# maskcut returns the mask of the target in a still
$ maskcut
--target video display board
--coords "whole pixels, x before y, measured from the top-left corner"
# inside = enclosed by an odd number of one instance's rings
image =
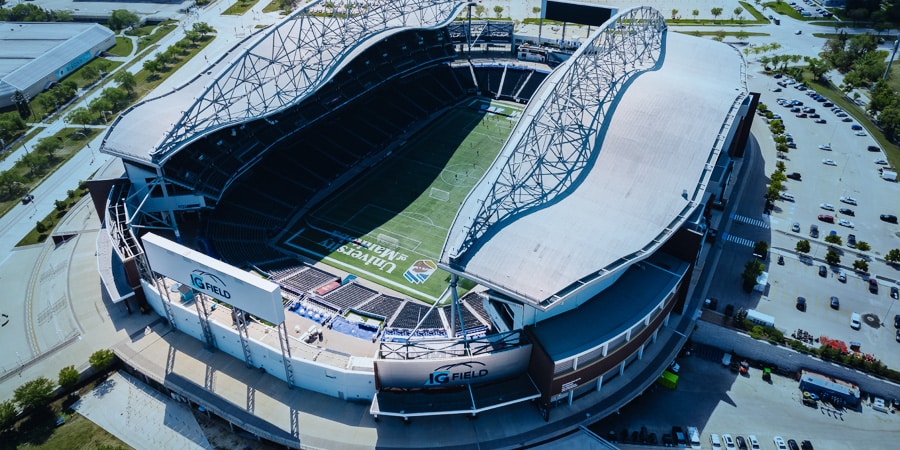
[[[541,11],[544,19],[594,26],[599,26],[605,23],[614,15],[618,13],[618,9],[611,7],[590,3],[565,0],[544,0],[542,6]]]
[[[153,271],[177,281],[192,288],[197,291],[227,303],[250,314],[275,324],[281,324],[285,319],[280,286],[184,246],[149,232],[141,237],[148,260]]]

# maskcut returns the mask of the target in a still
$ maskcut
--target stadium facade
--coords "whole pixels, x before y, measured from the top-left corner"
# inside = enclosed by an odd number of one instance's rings
[[[747,93],[742,55],[724,44],[669,32],[660,12],[640,6],[617,14],[552,71],[507,64],[479,64],[456,51],[474,40],[471,32],[447,31],[467,4],[435,0],[372,2],[366,9],[348,17],[313,14],[321,5],[312,3],[229,52],[184,87],[134,106],[113,123],[100,150],[123,159],[127,178],[92,182],[91,193],[106,222],[101,255],[129,286],[117,289],[107,282],[112,297],[165,316],[173,327],[295,386],[343,399],[372,401],[370,412],[377,417],[478,413],[528,400],[548,419],[552,406],[584,396],[614,412],[655,381],[687,339],[699,305],[688,297],[694,267],[708,235],[707,218],[714,199],[721,199],[731,175],[731,156],[740,156],[747,139],[756,97]],[[497,158],[459,208],[440,256],[439,266],[450,273],[450,304],[439,309],[388,296],[306,264],[284,268],[284,260],[298,261],[273,247],[308,210],[366,168],[390,157],[398,142],[449,106],[478,95],[528,103]],[[151,232],[196,245],[194,250],[162,245],[220,281],[232,280],[194,252],[209,254],[237,267],[252,268],[276,281],[290,307],[315,320],[295,325],[283,316],[250,316],[252,300],[225,299],[222,286],[213,289],[146,255],[142,239],[160,245]],[[382,318],[385,327],[410,331],[390,340],[378,329],[359,353],[316,346],[314,323],[331,325],[349,312]],[[457,299],[459,277],[477,282],[480,287]],[[305,331],[300,339],[288,335],[290,329]]]
[[[30,99],[90,61],[104,51],[115,45],[115,35],[110,29],[98,24],[68,23],[7,23],[0,23],[0,62],[0,109],[15,105],[13,98],[16,92],[20,92]]]

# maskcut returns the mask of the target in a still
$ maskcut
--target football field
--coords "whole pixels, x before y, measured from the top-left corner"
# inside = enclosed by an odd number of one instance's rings
[[[284,245],[295,251],[422,300],[435,301],[447,287],[449,275],[435,267],[452,221],[465,197],[495,159],[521,113],[519,106],[473,99],[467,103],[449,110],[404,142],[381,162],[358,175],[355,179],[310,211],[288,235]]]

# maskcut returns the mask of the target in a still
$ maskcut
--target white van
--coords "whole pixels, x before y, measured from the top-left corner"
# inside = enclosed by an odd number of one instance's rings
[[[851,328],[855,330],[859,330],[861,328],[861,324],[860,320],[861,320],[860,314],[856,312],[852,312],[850,318],[850,324]]]
[[[700,434],[699,430],[695,427],[689,426],[686,428],[688,443],[692,449],[701,449]]]

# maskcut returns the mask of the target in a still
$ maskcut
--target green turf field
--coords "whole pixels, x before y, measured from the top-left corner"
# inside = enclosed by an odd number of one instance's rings
[[[289,233],[284,245],[296,251],[357,275],[426,301],[436,301],[446,288],[449,274],[435,268],[449,228],[463,200],[500,151],[521,111],[517,106],[474,99],[470,103],[451,109],[404,143],[381,163],[361,174],[352,182],[315,208]],[[481,106],[490,108],[492,113],[485,112]]]

